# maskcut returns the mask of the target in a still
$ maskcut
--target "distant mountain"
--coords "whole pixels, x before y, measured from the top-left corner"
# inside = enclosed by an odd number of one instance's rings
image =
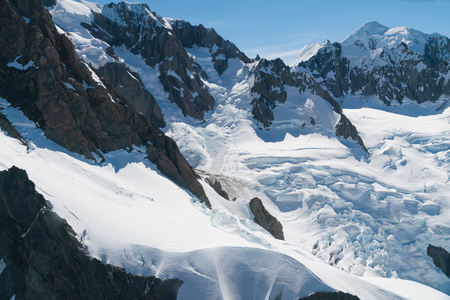
[[[341,43],[332,43],[328,41],[320,45],[316,44],[303,48],[297,58],[291,65],[295,70],[305,70],[330,91],[334,97],[343,97],[350,94],[360,96],[377,96],[387,105],[395,103],[401,103],[407,99],[420,103],[427,101],[436,101],[443,95],[450,95],[450,41],[447,37],[437,34],[426,34],[410,28],[404,27],[389,28],[376,22],[369,22],[358,29],[350,35]]]

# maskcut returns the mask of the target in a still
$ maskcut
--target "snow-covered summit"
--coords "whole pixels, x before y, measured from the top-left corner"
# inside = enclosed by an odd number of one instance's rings
[[[391,49],[396,47],[401,43],[407,44],[408,48],[420,54],[424,54],[424,49],[427,42],[431,37],[444,37],[436,33],[428,34],[422,32],[408,27],[400,27],[390,28],[374,21],[365,24],[348,36],[345,40],[341,42],[341,46],[356,45],[364,45],[367,50],[374,50],[378,48],[382,48]]]
[[[450,68],[450,41],[447,37],[437,33],[429,34],[407,27],[399,27],[391,28],[374,21],[365,24],[349,35],[345,40],[340,43],[335,42],[331,43],[327,42],[321,45],[315,44],[306,46],[300,51],[299,56],[290,66],[295,70],[309,72],[318,81],[325,85],[334,97],[342,97],[348,94],[370,96],[378,96],[386,105],[401,103],[406,99],[419,102],[436,101],[443,95],[448,95]]]
[[[131,3],[124,1],[116,4],[112,3],[105,5],[102,10],[102,14],[109,19],[121,25],[126,25],[124,20],[132,18],[133,22],[138,24],[143,23],[153,23],[157,26],[163,26],[171,30],[171,28],[168,22],[165,22],[163,18],[158,15],[154,12],[150,10],[149,6],[145,3]]]

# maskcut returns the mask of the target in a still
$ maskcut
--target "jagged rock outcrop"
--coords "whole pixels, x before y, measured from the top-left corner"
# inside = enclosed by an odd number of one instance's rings
[[[297,87],[299,94],[308,91],[319,96],[331,104],[333,111],[340,115],[340,119],[335,129],[336,136],[345,139],[352,138],[364,151],[368,152],[356,128],[344,114],[340,104],[313,78],[308,73],[291,70],[281,59],[271,60],[261,59],[251,71],[254,75],[254,83],[250,91],[259,97],[252,99],[252,113],[255,119],[263,125],[260,129],[269,130],[274,118],[273,110],[277,105],[285,103],[287,96],[286,88],[289,86]],[[312,118],[310,121],[314,127],[315,122]]]
[[[196,47],[209,48],[214,64],[215,69],[219,75],[223,74],[228,68],[228,60],[235,57],[245,63],[249,63],[252,61],[232,43],[228,40],[224,40],[221,36],[217,34],[215,30],[210,28],[206,28],[202,25],[194,26],[188,22],[180,20],[173,20],[171,23],[172,29],[176,32],[185,48],[191,48]]]
[[[26,145],[26,141],[25,140],[19,132],[15,129],[7,118],[0,112],[0,129],[6,132],[9,136],[14,138],[18,140],[24,145]]]
[[[278,220],[267,211],[263,205],[261,199],[254,197],[250,202],[249,206],[251,211],[254,216],[254,221],[266,230],[273,236],[278,239],[284,240],[283,226]]]
[[[427,249],[427,254],[432,258],[435,265],[442,270],[443,273],[449,277],[450,277],[450,253],[443,248],[442,247],[438,247],[431,245],[429,245]]]
[[[160,161],[157,165],[161,172],[183,187],[188,189],[210,207],[209,202],[191,167],[180,153],[174,141],[169,138],[145,115],[134,108],[139,99],[129,99],[135,95],[139,95],[149,101],[150,117],[155,118],[162,124],[159,107],[153,102],[149,94],[144,91],[139,79],[134,86],[142,91],[121,91],[119,82],[133,80],[123,74],[124,70],[121,66],[106,66],[103,71],[114,70],[124,76],[120,78],[110,78],[111,74],[106,75],[106,84],[112,87],[111,93],[93,70],[79,59],[70,40],[64,35],[58,33],[48,12],[38,0],[0,0],[1,9],[0,16],[0,96],[8,100],[12,105],[21,109],[27,117],[38,124],[43,130],[46,136],[70,151],[82,154],[88,158],[95,159],[95,155],[103,158],[102,153],[120,149],[130,149],[135,145],[152,145],[149,150],[153,162]],[[154,156],[160,157],[157,161]]]
[[[228,193],[224,190],[223,191],[222,185],[219,180],[211,178],[207,178],[206,180],[211,187],[222,197],[227,200],[230,200],[229,197]]]
[[[328,101],[332,106],[334,111],[340,115],[339,123],[336,126],[336,130],[335,132],[338,137],[346,139],[351,138],[359,145],[360,145],[363,150],[368,153],[368,151],[364,144],[363,140],[359,135],[357,129],[345,115],[341,107],[337,101],[331,97],[328,91],[324,90],[318,83],[314,83],[314,91],[320,96],[324,99]]]
[[[192,168],[179,151],[178,147],[174,141],[166,136],[161,132],[152,138],[152,145],[149,145],[147,149],[147,158],[152,162],[156,164],[159,170],[165,175],[170,178],[180,186],[189,190],[201,200],[210,209],[211,205],[202,186],[197,180],[197,176]]]
[[[4,268],[0,272],[0,299],[73,299],[176,299],[178,291],[183,282],[177,279],[162,280],[155,277],[146,277],[133,275],[120,268],[100,262],[99,260],[89,258],[82,246],[75,237],[75,233],[66,221],[50,210],[51,205],[36,191],[33,183],[29,180],[25,171],[12,166],[10,170],[0,172],[0,258]]]
[[[306,297],[301,298],[298,300],[359,300],[360,298],[354,295],[348,293],[340,292],[318,292],[313,294]]]
[[[93,11],[94,19],[91,24],[81,23],[85,28],[89,30],[94,37],[101,39],[112,46],[122,46],[128,49],[134,54],[141,55],[148,65],[159,70],[159,79],[164,88],[168,92],[170,101],[174,102],[179,106],[183,113],[197,119],[202,120],[205,112],[213,109],[215,102],[213,97],[209,94],[208,89],[200,78],[201,71],[187,53],[178,35],[167,22],[150,10],[147,4],[131,4],[122,2],[117,4],[111,3],[104,6],[101,14]]]
[[[132,73],[124,64],[118,63],[108,63],[99,68],[98,72],[109,91],[115,98],[122,98],[133,104],[137,110],[145,115],[155,123],[158,127],[165,127],[165,122],[160,108],[152,94],[146,90],[138,74],[136,73]]]
[[[261,122],[264,128],[269,129],[271,122],[275,119],[272,110],[276,107],[277,103],[285,103],[287,96],[285,89],[285,84],[293,85],[293,79],[289,69],[281,59],[272,60],[261,59],[257,63],[253,71],[255,75],[254,83],[250,91],[260,96],[252,100],[252,114],[257,121]]]
[[[306,70],[335,97],[342,97],[349,94],[367,96],[377,95],[387,106],[394,101],[401,103],[407,98],[420,103],[427,101],[435,101],[443,95],[450,95],[450,82],[448,77],[450,70],[450,41],[447,37],[436,34],[428,35],[412,29],[403,27],[391,29],[376,22],[371,22],[366,24],[352,34],[342,43],[332,43],[328,41],[321,45],[314,56],[303,59],[299,57],[293,67],[299,69]]]

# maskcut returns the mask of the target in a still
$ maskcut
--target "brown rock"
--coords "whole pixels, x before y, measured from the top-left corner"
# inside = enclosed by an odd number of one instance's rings
[[[263,205],[261,199],[254,197],[250,202],[250,209],[254,217],[254,221],[265,229],[272,235],[277,239],[284,240],[283,227],[281,223],[267,211]]]
[[[429,245],[427,249],[427,254],[432,258],[435,265],[442,270],[444,274],[448,277],[450,277],[450,253],[443,248],[442,247],[438,247],[431,245]]]
[[[138,74],[134,73],[132,74],[130,70],[123,64],[117,63],[108,63],[99,68],[98,72],[102,77],[109,91],[113,93],[117,98],[121,97],[129,103],[132,103],[137,110],[145,115],[160,127],[165,127],[165,124],[161,110],[159,106],[150,92],[146,90]]]

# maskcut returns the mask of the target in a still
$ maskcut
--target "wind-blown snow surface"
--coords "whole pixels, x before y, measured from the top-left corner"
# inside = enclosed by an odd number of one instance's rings
[[[167,123],[166,132],[176,140],[182,152],[193,166],[220,178],[234,202],[229,202],[216,195],[208,185],[204,185],[214,211],[208,211],[188,194],[160,175],[151,164],[141,162],[144,156],[138,149],[130,154],[120,151],[106,155],[108,162],[100,167],[65,151],[42,137],[42,133],[17,116],[15,123],[35,146],[29,151],[10,138],[0,135],[2,146],[1,169],[15,164],[26,169],[42,194],[53,203],[55,211],[70,222],[92,255],[138,274],[182,278],[185,282],[180,291],[180,298],[272,299],[283,289],[283,299],[305,296],[313,291],[338,289],[356,294],[363,299],[396,299],[396,293],[408,299],[450,299],[445,295],[418,283],[393,279],[373,280],[380,277],[412,279],[449,293],[450,282],[425,253],[428,243],[450,249],[449,204],[449,127],[450,109],[419,117],[386,112],[379,109],[348,109],[344,112],[358,128],[370,153],[369,157],[354,143],[336,139],[333,128],[338,119],[324,100],[314,95],[300,94],[289,88],[287,102],[274,108],[275,120],[269,132],[259,131],[250,111],[253,64],[245,65],[236,59],[229,60],[229,69],[220,77],[216,72],[208,49],[196,48],[187,50],[209,75],[205,83],[216,100],[215,110],[206,115],[204,124],[183,116],[159,83],[157,69],[146,66],[143,60],[122,47],[115,47],[115,52],[133,71],[138,73],[161,107]],[[64,30],[68,30],[80,56],[95,67],[112,61],[103,50],[109,45],[91,36],[80,24],[76,15],[83,11],[82,22],[91,20],[90,10],[101,11],[103,7],[82,1],[65,0],[58,3],[52,11],[55,23]],[[276,241],[253,222],[247,204],[255,196],[260,197],[268,210],[280,220],[284,227],[286,242]],[[393,291],[388,294],[364,279]],[[6,107],[8,117],[14,118],[15,111]],[[317,118],[316,126],[311,124],[309,116]],[[87,9],[77,9],[78,5],[85,5]]]

